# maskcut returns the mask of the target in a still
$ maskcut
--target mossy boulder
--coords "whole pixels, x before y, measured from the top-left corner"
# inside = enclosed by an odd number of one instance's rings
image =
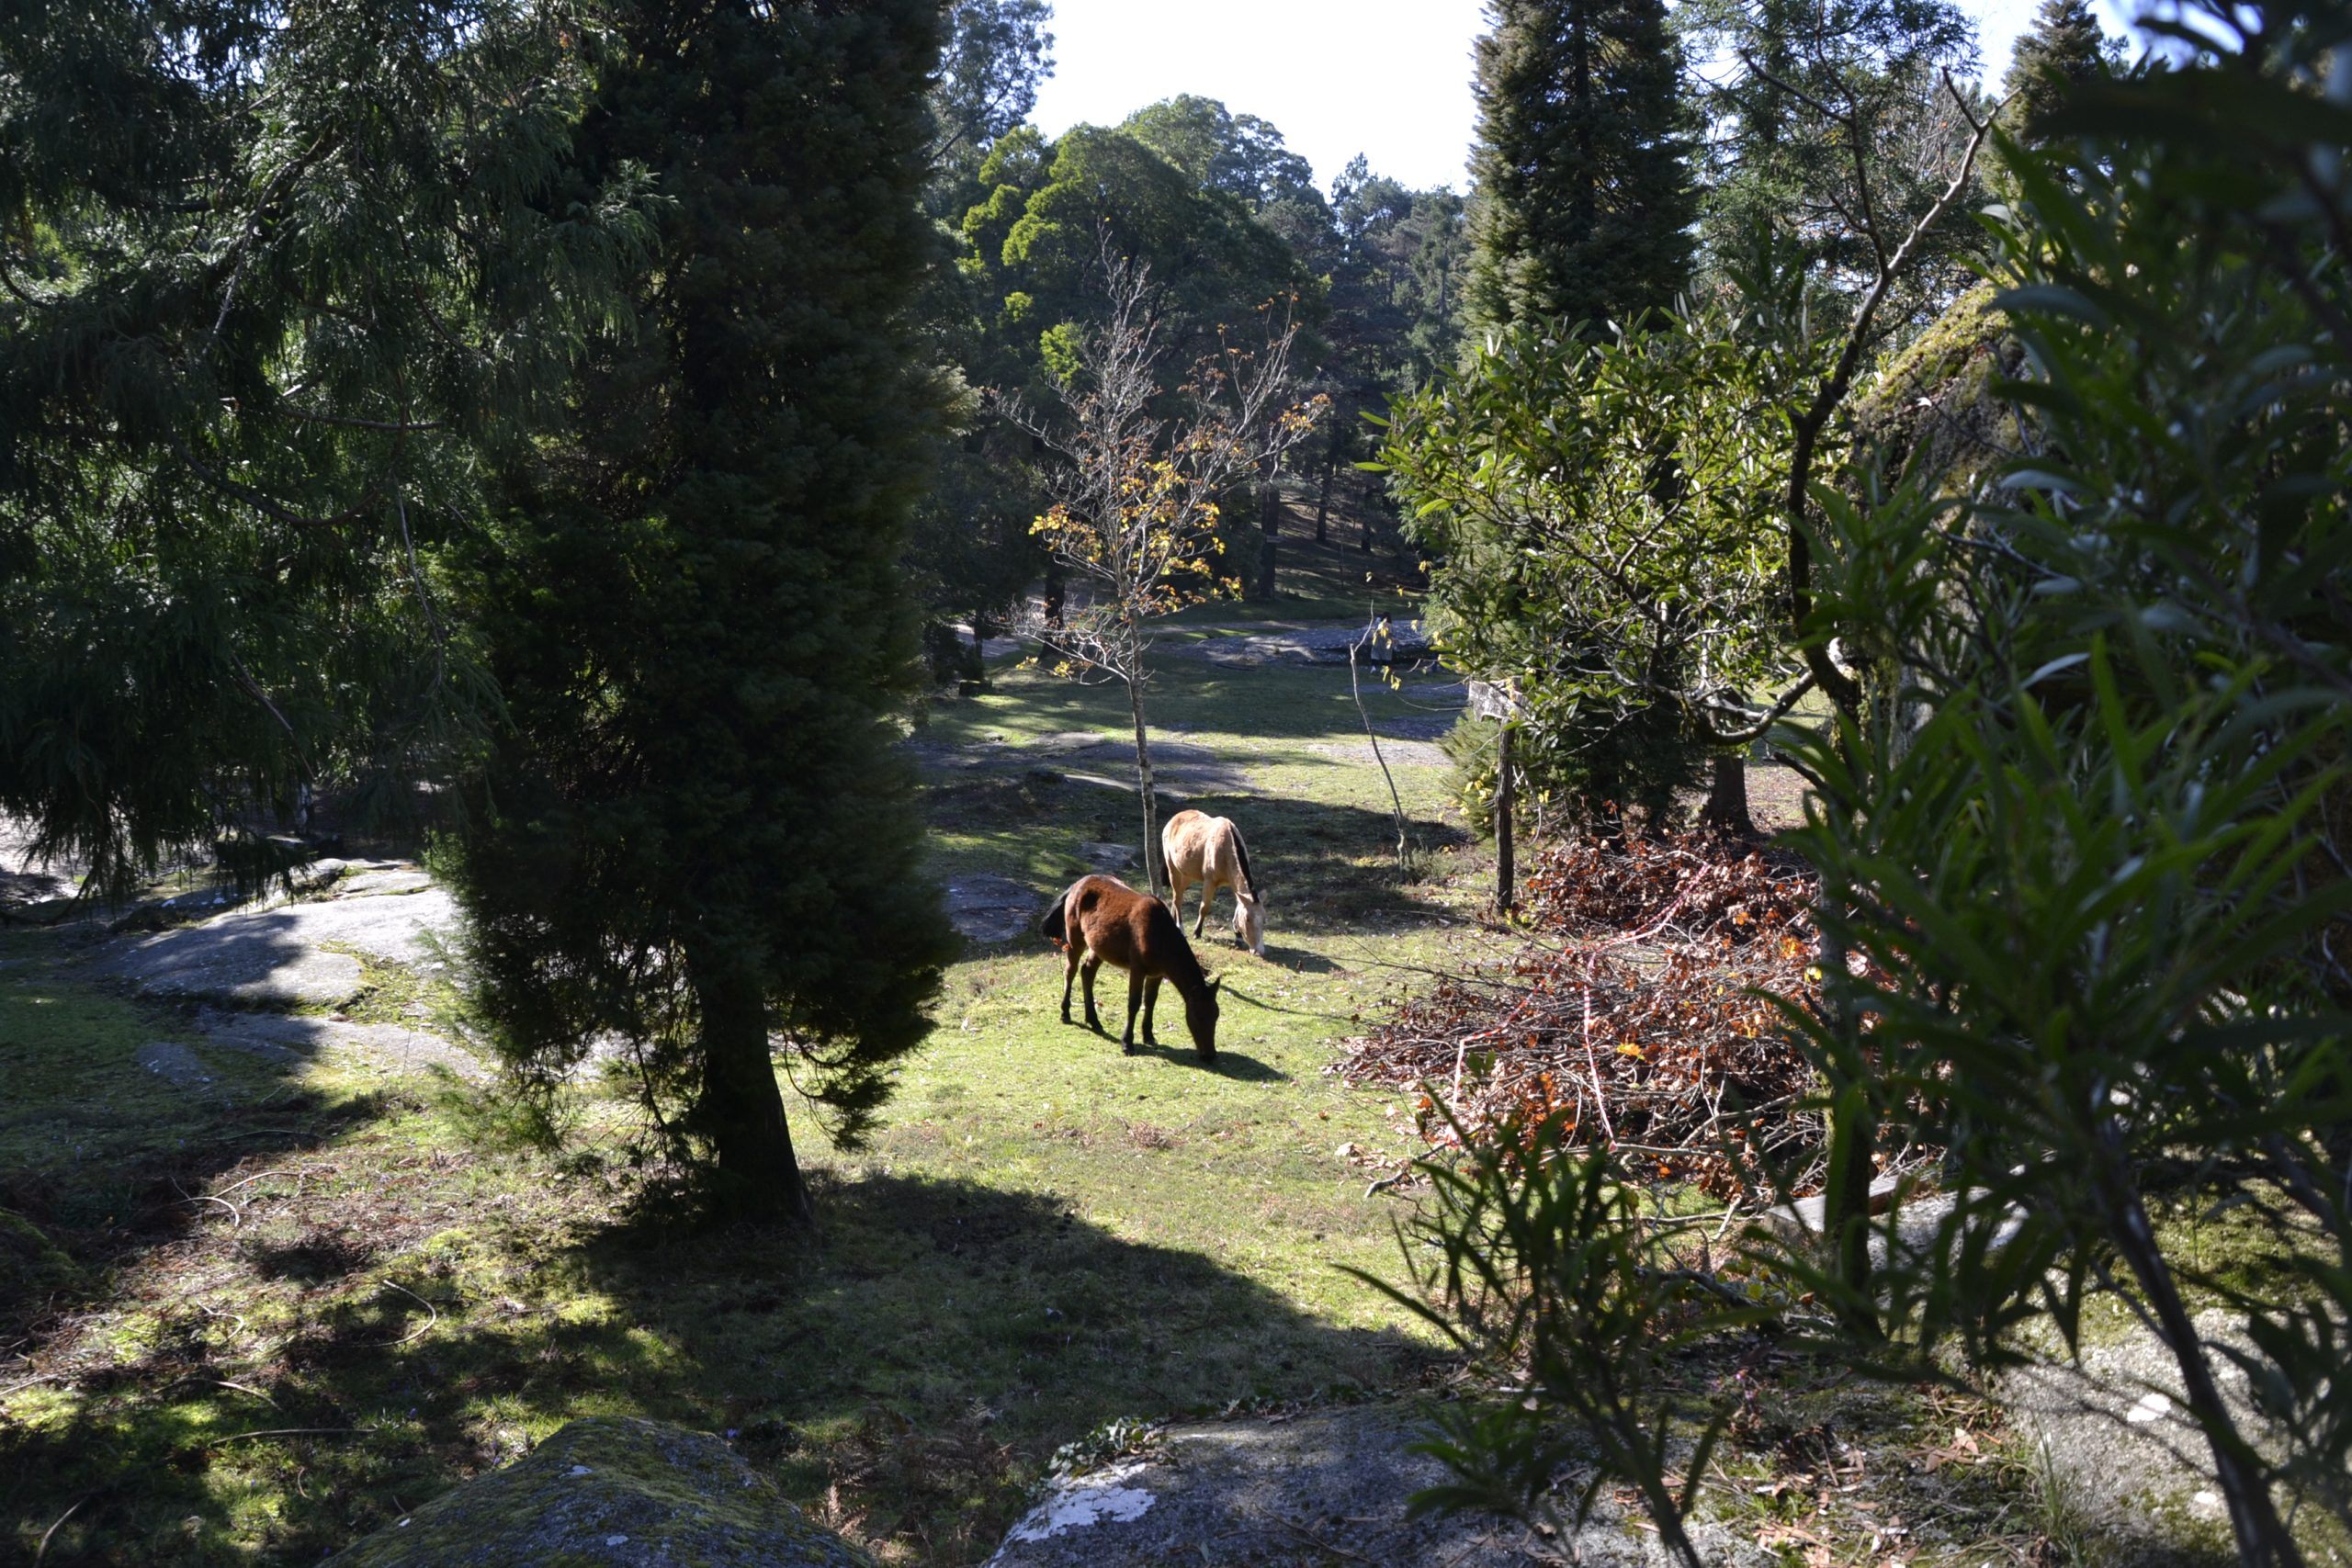
[[[69,1288],[79,1279],[79,1268],[35,1224],[12,1212],[0,1209],[0,1325],[17,1324],[35,1314],[56,1293]]]
[[[1852,404],[1852,428],[1861,448],[1878,453],[1890,475],[1922,474],[1934,492],[1951,496],[1970,493],[1984,476],[2024,449],[2027,443],[2017,407],[1994,394],[1995,379],[2018,378],[2024,370],[2024,348],[2011,333],[1992,284],[1981,283],[1964,293],[1922,334],[1886,362]]]
[[[343,1568],[874,1568],[869,1556],[809,1519],[712,1435],[633,1418],[603,1417],[572,1421],[516,1463],[466,1483],[331,1559]]]

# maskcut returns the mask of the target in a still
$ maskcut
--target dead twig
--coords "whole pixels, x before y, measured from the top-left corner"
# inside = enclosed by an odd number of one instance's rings
[[[277,1402],[265,1392],[232,1381],[187,1376],[164,1385],[159,1393],[167,1393],[173,1389],[190,1383],[198,1383],[232,1390],[258,1399],[275,1408],[279,1408]]]
[[[97,1495],[92,1492],[77,1499],[43,1532],[32,1561],[33,1568],[38,1568],[44,1560],[51,1541],[60,1529],[85,1504]]]
[[[287,1175],[300,1176],[304,1174],[299,1171],[278,1168],[271,1168],[251,1175],[225,1188],[219,1189],[211,1195],[217,1200],[253,1183],[271,1176]]]
[[[365,1429],[356,1427],[335,1428],[291,1427],[255,1430],[227,1436],[201,1445],[207,1450],[243,1440],[291,1436],[327,1435],[354,1435]]]
[[[224,1199],[206,1194],[187,1195],[184,1193],[181,1201],[186,1204],[211,1203],[219,1205],[229,1212],[232,1219],[232,1229],[242,1229],[243,1212],[239,1207]]]
[[[387,1277],[380,1280],[384,1285],[403,1294],[425,1306],[431,1316],[428,1322],[412,1333],[393,1341],[385,1342],[385,1348],[404,1345],[421,1337],[438,1322],[437,1311],[428,1300]]]

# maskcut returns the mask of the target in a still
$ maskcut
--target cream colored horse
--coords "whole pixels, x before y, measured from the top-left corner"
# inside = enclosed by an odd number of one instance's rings
[[[1251,872],[1246,847],[1238,827],[1228,818],[1209,817],[1189,808],[1171,817],[1163,828],[1162,847],[1170,889],[1170,906],[1181,924],[1182,900],[1189,886],[1201,883],[1202,892],[1193,934],[1200,936],[1210,902],[1220,886],[1232,888],[1236,906],[1234,921],[1237,937],[1257,955],[1264,956],[1263,893]]]

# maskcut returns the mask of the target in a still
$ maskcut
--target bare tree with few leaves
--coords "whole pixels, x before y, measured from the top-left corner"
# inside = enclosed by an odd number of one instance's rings
[[[1119,682],[1129,695],[1147,870],[1154,892],[1164,888],[1145,705],[1153,619],[1219,593],[1238,594],[1240,583],[1217,570],[1219,497],[1260,471],[1272,471],[1285,452],[1312,430],[1325,400],[1290,400],[1295,326],[1280,301],[1268,305],[1264,344],[1252,350],[1224,341],[1171,389],[1161,385],[1164,340],[1148,265],[1106,246],[1100,265],[1109,313],[1087,340],[1073,371],[1058,383],[1060,409],[1049,416],[1004,400],[1003,412],[1061,457],[1047,479],[1052,505],[1032,527],[1057,560],[1091,591],[1083,604],[1072,604],[1060,626],[1037,628],[1057,672],[1088,682]]]

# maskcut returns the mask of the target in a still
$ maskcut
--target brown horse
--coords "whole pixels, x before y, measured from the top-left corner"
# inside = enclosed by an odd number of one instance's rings
[[[1183,999],[1189,1031],[1201,1060],[1214,1063],[1221,980],[1208,980],[1173,918],[1159,899],[1105,875],[1089,875],[1072,886],[1048,910],[1041,926],[1045,935],[1066,950],[1067,965],[1060,1017],[1069,1024],[1071,979],[1083,973],[1085,1025],[1103,1034],[1094,998],[1095,971],[1106,961],[1128,972],[1128,1001],[1123,1049],[1134,1055],[1136,1014],[1142,1009],[1144,1043],[1154,1045],[1153,1011],[1162,979],[1172,982]]]
[[[1240,830],[1230,819],[1187,809],[1170,818],[1162,831],[1162,848],[1170,890],[1170,906],[1181,925],[1182,897],[1189,885],[1197,882],[1203,887],[1193,934],[1200,937],[1209,905],[1220,886],[1231,887],[1235,902],[1234,927],[1239,942],[1262,958],[1265,950],[1262,892],[1254,876]]]

